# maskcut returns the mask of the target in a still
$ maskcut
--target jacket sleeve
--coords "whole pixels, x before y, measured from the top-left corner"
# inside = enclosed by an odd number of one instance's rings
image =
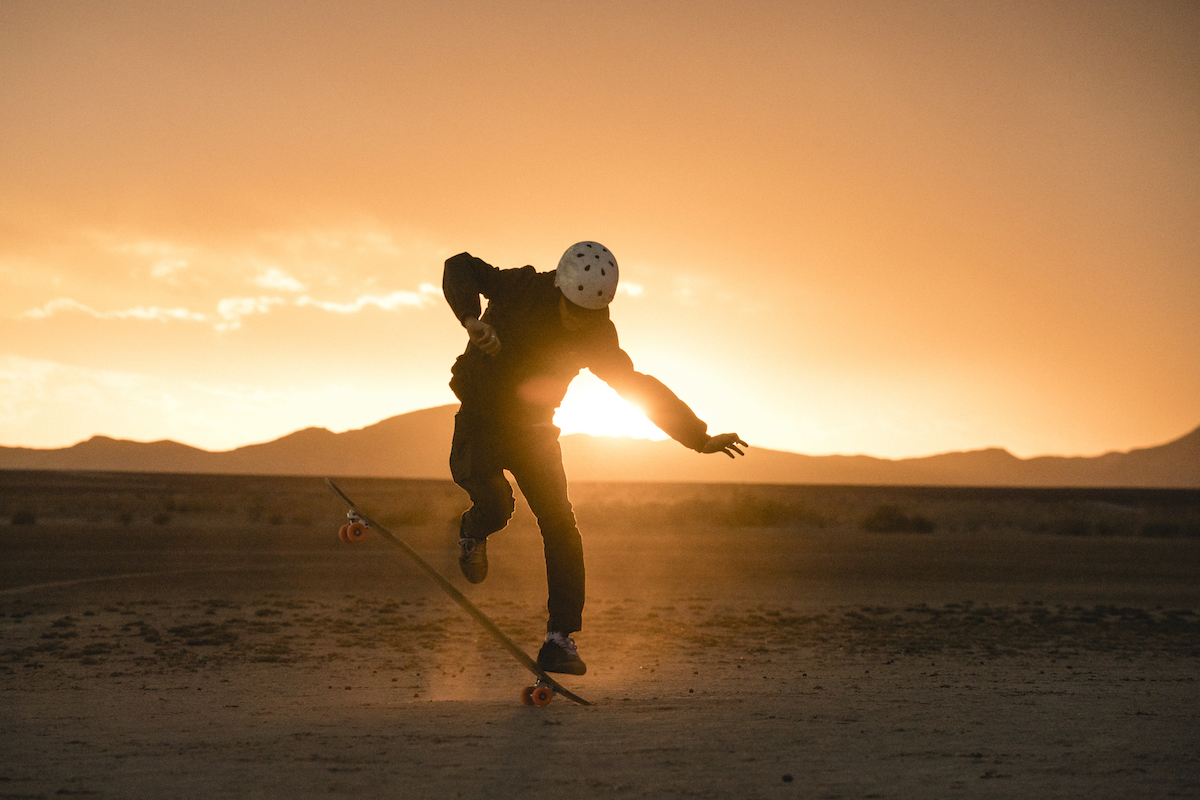
[[[590,370],[614,389],[621,397],[639,408],[657,426],[675,440],[700,453],[708,440],[707,424],[700,420],[688,406],[666,386],[652,376],[635,371],[630,356],[618,345],[615,329],[609,324],[607,334],[597,343],[594,355],[587,364]]]
[[[482,309],[479,295],[490,297],[501,270],[465,252],[446,259],[443,275],[443,293],[446,300],[460,322],[467,316],[479,318]]]

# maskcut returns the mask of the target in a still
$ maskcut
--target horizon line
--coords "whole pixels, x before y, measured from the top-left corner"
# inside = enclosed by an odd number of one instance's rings
[[[300,428],[268,440],[251,442],[222,450],[213,450],[173,439],[142,440],[119,437],[103,433],[95,433],[70,445],[51,447],[0,444],[0,449],[48,452],[68,450],[98,439],[142,445],[171,444],[211,454],[233,453],[246,448],[270,444],[307,431],[324,431],[335,436],[362,431],[398,417],[456,407],[455,402],[397,413],[362,427],[336,431],[317,425]],[[812,458],[868,458],[880,461],[893,462],[920,460],[940,456],[998,451],[1020,461],[1030,461],[1042,458],[1087,459],[1157,448],[1172,444],[1200,431],[1199,425],[1175,437],[1156,444],[1136,446],[1127,450],[1108,450],[1093,454],[1071,454],[1047,453],[1028,456],[1017,455],[1003,446],[995,445],[971,449],[942,451],[920,455],[897,457],[880,456],[867,453],[832,453],[814,454],[750,444],[751,449]],[[562,436],[586,436],[597,439],[625,440],[655,442],[668,440],[639,436],[571,432]]]

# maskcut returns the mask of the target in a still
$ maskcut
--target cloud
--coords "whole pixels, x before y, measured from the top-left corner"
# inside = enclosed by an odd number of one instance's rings
[[[153,240],[143,239],[130,241],[122,240],[118,234],[110,232],[92,230],[85,233],[87,239],[97,244],[103,249],[113,253],[136,256],[141,258],[165,260],[180,259],[193,249],[189,246],[162,240]]]
[[[253,283],[259,287],[297,293],[306,290],[306,285],[276,267],[272,267],[254,279]]]
[[[618,292],[623,293],[632,297],[640,297],[644,292],[644,285],[627,282],[623,282],[618,285]]]
[[[700,305],[701,301],[707,297],[713,282],[710,278],[700,275],[676,275],[673,279],[673,288],[671,292],[672,298],[681,305],[692,307]]]
[[[422,308],[441,298],[441,289],[430,284],[422,284],[417,291],[394,291],[385,295],[363,295],[348,303],[319,300],[304,294],[289,304],[300,308],[310,307],[337,314],[354,314],[372,306],[389,312],[401,308]],[[282,298],[261,296],[255,298],[247,297],[222,299],[218,304],[218,313],[223,321],[216,324],[217,330],[233,330],[241,327],[242,318],[255,314],[266,314],[275,306],[289,305],[288,301]]]
[[[442,296],[440,288],[430,284],[421,284],[417,291],[398,290],[382,295],[363,295],[347,303],[319,300],[307,295],[303,295],[290,301],[279,296],[230,297],[217,300],[215,316],[179,307],[142,306],[119,310],[99,311],[71,298],[61,297],[17,315],[15,319],[44,320],[65,313],[79,313],[101,320],[124,320],[170,322],[211,322],[217,331],[235,330],[241,328],[243,319],[250,316],[267,314],[274,308],[284,306],[309,307],[336,314],[353,314],[370,307],[391,311],[404,308],[423,308],[436,302]],[[292,280],[282,273],[278,274],[284,279]]]
[[[165,281],[172,285],[176,285],[176,280],[174,274],[189,267],[189,262],[181,258],[165,258],[156,262],[151,269],[151,277]]]
[[[83,313],[97,319],[108,320],[139,320],[165,322],[172,321],[207,321],[206,315],[183,308],[164,308],[157,306],[144,307],[140,306],[129,309],[99,312],[73,299],[63,297],[48,302],[39,308],[31,309],[18,315],[17,319],[47,319],[60,313],[67,312]]]
[[[275,306],[287,304],[284,299],[276,297],[237,297],[221,299],[217,305],[217,311],[222,320],[215,325],[217,330],[234,330],[240,328],[244,317],[256,314],[266,314]]]
[[[329,312],[344,314],[356,313],[371,305],[387,311],[402,307],[421,308],[434,302],[442,297],[441,289],[430,284],[421,284],[417,292],[407,291],[395,291],[383,296],[364,295],[349,303],[339,303],[316,300],[305,295],[296,300],[296,306],[313,306]]]

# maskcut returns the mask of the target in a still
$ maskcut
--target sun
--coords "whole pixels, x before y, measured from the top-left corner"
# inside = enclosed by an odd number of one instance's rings
[[[638,410],[620,397],[612,388],[585,369],[572,383],[553,420],[563,433],[584,433],[600,436],[613,436],[661,440],[668,437]]]

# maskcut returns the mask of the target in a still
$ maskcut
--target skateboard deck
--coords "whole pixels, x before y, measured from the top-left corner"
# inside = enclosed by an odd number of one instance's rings
[[[339,537],[346,542],[359,542],[365,538],[367,529],[374,529],[390,544],[400,549],[491,635],[506,650],[537,679],[535,684],[524,689],[521,695],[522,702],[528,705],[546,706],[556,693],[582,706],[593,704],[569,691],[538,666],[537,662],[506,634],[464,594],[405,542],[379,523],[369,517],[329,478],[325,478],[326,485],[349,505],[349,522],[339,530]]]

